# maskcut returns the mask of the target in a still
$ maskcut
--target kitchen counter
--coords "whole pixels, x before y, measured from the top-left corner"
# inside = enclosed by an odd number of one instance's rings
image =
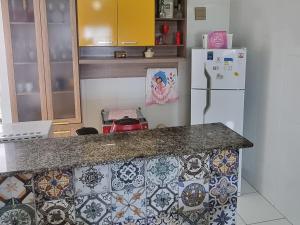
[[[254,145],[249,141],[220,123],[211,124],[157,129],[123,134],[103,135],[94,135],[52,139],[46,139],[0,144],[0,155],[2,155],[0,163],[0,174],[5,175],[18,172],[39,172],[46,170],[72,167],[77,166],[83,166],[112,163],[121,160],[128,160],[133,158],[154,157],[160,155],[167,155],[174,156],[201,153],[218,149],[235,149],[252,147]]]
[[[107,136],[99,135],[84,136],[58,139],[48,139],[0,144],[0,224],[15,224],[34,225],[39,224],[60,225],[158,225],[169,224],[196,225],[237,224],[235,219],[237,204],[239,160],[239,149],[253,147],[252,143],[220,123],[182,127],[166,128],[122,134],[115,134]]]

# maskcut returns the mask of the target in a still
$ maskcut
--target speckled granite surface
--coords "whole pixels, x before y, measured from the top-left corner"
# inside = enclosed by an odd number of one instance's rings
[[[184,155],[198,153],[215,149],[244,148],[253,147],[252,143],[220,123],[182,127],[165,128],[145,131],[121,134],[115,134],[107,136],[99,135],[95,135],[56,139],[49,139],[21,142],[2,144],[0,146],[0,174],[6,175],[18,172],[40,172],[44,170],[110,163],[121,160],[126,160],[137,157],[151,157],[161,155]]]

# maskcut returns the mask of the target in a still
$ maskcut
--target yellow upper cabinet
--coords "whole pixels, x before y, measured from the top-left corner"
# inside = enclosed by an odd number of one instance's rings
[[[154,46],[155,42],[155,0],[118,0],[118,46]]]
[[[117,0],[77,0],[78,20],[79,46],[117,46]]]

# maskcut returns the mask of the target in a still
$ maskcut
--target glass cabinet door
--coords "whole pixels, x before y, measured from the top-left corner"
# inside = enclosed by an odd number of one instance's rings
[[[47,94],[48,118],[60,122],[64,121],[76,123],[77,122],[81,122],[80,114],[78,61],[76,26],[76,15],[75,0],[41,0],[41,17],[43,40],[44,57],[45,61],[44,65],[45,69],[46,88]]]
[[[44,87],[42,51],[39,8],[39,0],[10,0],[8,1],[2,1],[2,5],[4,25],[6,45],[9,77],[12,112],[12,117],[14,122],[34,121],[37,120],[47,119],[47,116]]]

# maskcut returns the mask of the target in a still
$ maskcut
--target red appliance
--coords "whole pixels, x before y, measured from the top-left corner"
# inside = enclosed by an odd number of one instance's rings
[[[128,115],[124,114],[121,119],[110,119],[110,113],[113,113],[113,110],[103,110],[101,111],[102,123],[102,130],[104,134],[135,131],[138,130],[143,130],[148,129],[148,123],[146,119],[143,115],[140,108],[136,109],[136,118],[130,118]]]

